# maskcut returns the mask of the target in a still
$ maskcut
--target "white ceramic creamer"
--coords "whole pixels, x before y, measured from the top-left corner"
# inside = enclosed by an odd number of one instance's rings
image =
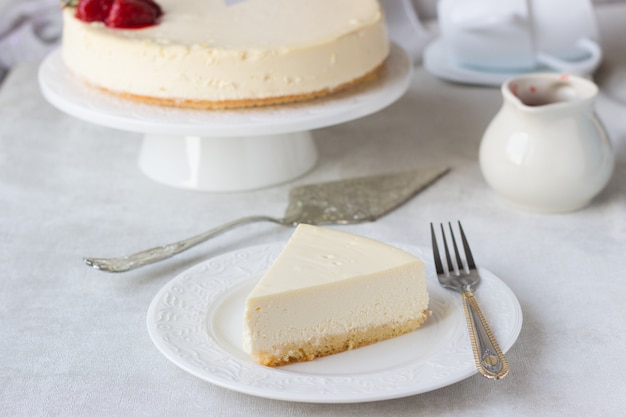
[[[598,89],[594,83],[575,75],[552,74],[531,74],[512,79],[502,85],[503,105],[486,130],[482,139],[479,154],[481,170],[487,182],[497,193],[516,206],[526,209],[545,212],[563,212],[576,210],[584,206],[605,187],[613,171],[614,155],[606,130],[596,115],[594,107]]]

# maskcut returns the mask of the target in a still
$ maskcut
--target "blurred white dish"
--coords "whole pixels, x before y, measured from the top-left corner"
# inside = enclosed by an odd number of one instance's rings
[[[509,78],[523,74],[525,72],[499,72],[483,71],[459,66],[450,58],[445,45],[442,39],[438,37],[425,48],[423,60],[425,69],[437,77],[450,81],[462,83],[491,86],[499,86]]]
[[[594,13],[589,0],[552,0],[548,2],[531,0],[441,0],[438,4],[439,27],[441,36],[446,45],[449,57],[460,66],[487,71],[507,72],[512,71],[535,71],[537,67],[544,66],[556,71],[581,74],[594,72],[602,60],[602,51],[597,41],[598,35]]]
[[[461,66],[454,62],[447,50],[446,46],[441,38],[437,38],[425,48],[423,60],[425,69],[432,74],[438,77],[446,80],[460,83],[499,87],[509,79],[526,74],[535,73],[559,72],[544,66],[538,66],[532,70],[526,71],[512,71],[481,70],[474,68]],[[589,73],[582,74],[589,76]]]

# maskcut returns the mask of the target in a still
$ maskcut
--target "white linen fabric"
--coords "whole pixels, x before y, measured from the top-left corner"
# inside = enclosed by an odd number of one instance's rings
[[[58,0],[21,0],[0,2],[0,80],[9,69],[22,62],[39,61],[49,53],[58,43],[61,37],[62,25],[60,12],[61,4]]]

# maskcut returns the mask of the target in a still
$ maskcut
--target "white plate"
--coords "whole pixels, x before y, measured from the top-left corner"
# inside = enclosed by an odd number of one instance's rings
[[[539,66],[535,69],[531,71],[491,71],[474,69],[460,66],[453,62],[448,55],[445,45],[442,40],[439,38],[429,44],[424,51],[423,61],[425,69],[437,77],[450,81],[462,83],[489,86],[499,86],[511,78],[533,72],[556,72],[544,66]]]
[[[157,348],[171,361],[184,370],[202,379],[225,388],[261,397],[300,402],[335,403],[364,402],[402,397],[429,391],[455,383],[476,373],[460,295],[441,288],[437,283],[429,249],[397,245],[426,261],[427,283],[431,299],[430,308],[433,314],[421,328],[415,332],[376,344],[307,362],[272,368],[256,364],[240,347],[245,299],[263,273],[274,260],[285,244],[272,244],[239,250],[202,262],[176,277],[157,294],[149,308],[147,319],[149,333]],[[515,295],[502,281],[486,270],[481,269],[482,281],[476,296],[504,353],[510,348],[518,337],[522,323],[522,312]]]

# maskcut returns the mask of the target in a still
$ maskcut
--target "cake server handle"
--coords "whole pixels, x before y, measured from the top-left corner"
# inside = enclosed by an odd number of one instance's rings
[[[84,262],[89,266],[95,269],[107,272],[124,272],[166,259],[185,251],[218,235],[235,228],[250,223],[267,221],[283,225],[290,225],[294,223],[289,220],[284,218],[277,218],[259,215],[261,216],[249,216],[235,220],[192,237],[173,243],[148,249],[126,256],[115,258],[83,258]]]

